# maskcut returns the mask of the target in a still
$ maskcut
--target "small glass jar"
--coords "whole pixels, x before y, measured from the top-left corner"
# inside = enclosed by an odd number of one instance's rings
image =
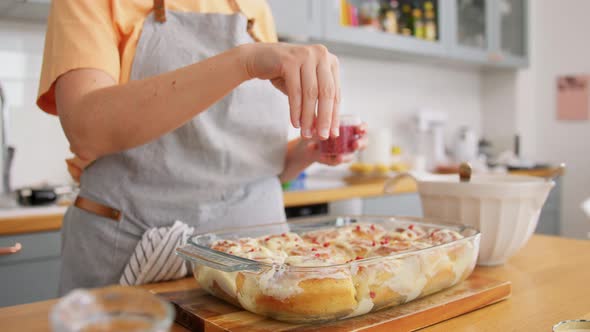
[[[174,311],[171,305],[148,291],[132,287],[116,286],[111,286],[105,288],[92,290],[82,289],[73,290],[64,297],[55,305],[50,314],[51,325],[54,332],[84,332],[107,331],[160,332],[169,331],[174,318]]]
[[[355,153],[354,142],[360,138],[359,129],[362,121],[358,115],[350,115],[341,115],[339,118],[340,123],[339,128],[339,137],[331,137],[326,140],[320,141],[319,145],[319,149],[322,154],[334,156],[337,155]]]

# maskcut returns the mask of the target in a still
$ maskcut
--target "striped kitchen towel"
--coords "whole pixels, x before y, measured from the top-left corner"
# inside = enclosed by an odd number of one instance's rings
[[[188,270],[187,265],[183,259],[176,255],[175,249],[180,246],[186,244],[188,238],[195,229],[180,221],[175,221],[173,225],[167,227],[153,228],[145,232],[136,247],[129,261],[125,267],[124,272],[120,279],[120,284],[125,285],[139,285],[154,282],[178,279],[184,277],[188,274]]]

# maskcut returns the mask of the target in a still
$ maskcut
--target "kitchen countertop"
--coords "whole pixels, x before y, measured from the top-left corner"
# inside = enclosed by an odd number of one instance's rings
[[[306,181],[306,189],[284,192],[284,201],[285,207],[290,207],[324,203],[348,199],[380,196],[384,195],[383,188],[386,178],[379,178],[344,181],[343,177],[349,172],[323,172],[325,173],[310,176]],[[0,236],[18,234],[60,230],[62,222],[62,218],[66,208],[59,206],[35,208],[21,208],[0,210]],[[402,179],[395,187],[393,194],[413,193],[417,191],[416,183],[409,179]],[[539,176],[545,176],[551,173],[555,168],[545,168],[535,170],[513,171],[512,174]]]
[[[504,266],[494,267],[477,267],[473,273],[501,280],[508,280],[512,282],[513,294],[509,299],[478,310],[443,322],[421,330],[425,332],[452,331],[549,331],[553,325],[562,320],[583,318],[590,319],[590,291],[588,287],[590,276],[590,241],[569,239],[538,235],[534,235],[526,246]],[[49,331],[48,320],[48,312],[56,300],[40,302],[10,307],[0,308],[0,323],[4,332],[21,331]],[[177,281],[141,286],[154,292],[179,291],[196,287],[196,282],[191,277]],[[188,331],[175,324],[173,332]]]

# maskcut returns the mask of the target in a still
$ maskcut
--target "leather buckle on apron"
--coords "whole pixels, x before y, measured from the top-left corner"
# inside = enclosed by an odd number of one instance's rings
[[[153,6],[155,18],[158,22],[162,23],[166,22],[166,15],[165,0],[154,0],[154,6]]]
[[[81,209],[93,214],[103,217],[111,219],[115,221],[120,221],[121,215],[120,211],[105,205],[96,202],[86,198],[78,196],[75,201],[74,206]]]

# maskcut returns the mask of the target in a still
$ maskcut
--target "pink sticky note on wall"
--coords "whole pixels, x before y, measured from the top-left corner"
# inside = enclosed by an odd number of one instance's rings
[[[589,75],[578,75],[576,76],[562,76],[557,78],[557,120],[588,120],[590,116],[590,106]]]

